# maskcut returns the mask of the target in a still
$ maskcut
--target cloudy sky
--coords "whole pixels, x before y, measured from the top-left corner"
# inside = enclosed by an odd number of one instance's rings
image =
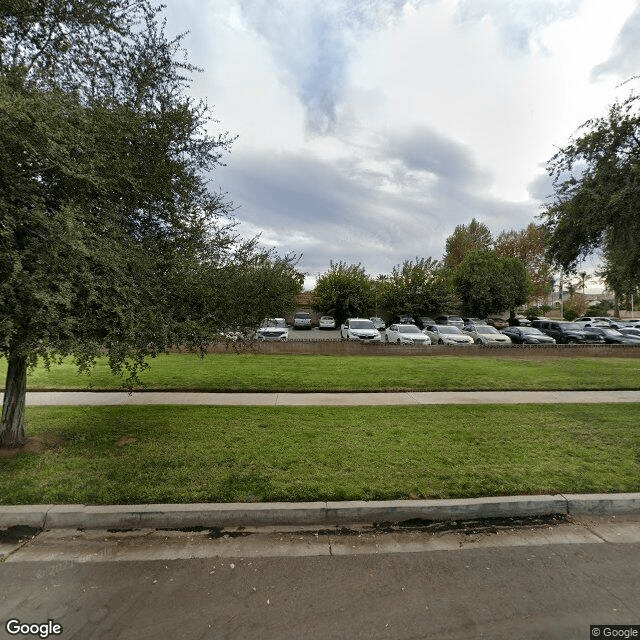
[[[225,163],[212,177],[214,187],[225,191],[238,208],[235,214],[244,236],[261,235],[263,245],[303,255],[299,267],[308,274],[307,287],[335,261],[361,264],[373,275],[390,272],[392,267],[416,256],[442,258],[447,237],[461,224],[475,218],[487,224],[496,236],[502,229],[519,229],[534,221],[551,189],[544,164],[587,118],[604,114],[609,104],[637,88],[638,82],[619,85],[640,71],[640,0],[167,0],[168,33],[190,32],[184,42],[191,60],[205,70],[194,79],[192,94],[206,99],[218,122],[216,131],[238,136]]]

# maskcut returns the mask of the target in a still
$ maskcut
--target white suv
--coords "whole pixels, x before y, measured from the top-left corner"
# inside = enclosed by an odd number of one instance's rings
[[[368,342],[381,341],[380,333],[371,320],[362,318],[349,318],[341,326],[341,339]]]

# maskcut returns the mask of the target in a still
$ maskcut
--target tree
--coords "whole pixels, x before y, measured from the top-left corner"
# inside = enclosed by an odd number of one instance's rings
[[[456,227],[452,235],[447,238],[446,243],[446,249],[443,261],[446,268],[454,268],[460,265],[466,257],[467,253],[474,250],[492,249],[493,241],[491,233],[487,226],[473,218],[468,226],[463,224]]]
[[[391,314],[398,315],[405,313],[417,317],[447,311],[453,306],[453,300],[454,292],[449,279],[445,277],[441,266],[439,262],[430,258],[416,258],[415,261],[407,260],[402,264],[394,267],[391,275],[386,281],[382,300],[385,307]]]
[[[356,264],[350,264],[340,261],[336,263],[330,261],[330,269],[318,278],[315,289],[316,301],[313,305],[313,309],[322,313],[332,313],[340,325],[348,317],[370,316],[375,305],[375,291],[374,284],[360,263]]]
[[[500,233],[493,247],[497,255],[504,257],[512,257],[519,258],[525,265],[532,281],[532,290],[531,297],[535,300],[545,300],[551,291],[550,281],[551,275],[551,265],[546,257],[548,233],[544,226],[531,223],[525,229],[504,231]]]
[[[483,317],[509,309],[513,316],[516,307],[523,304],[528,300],[531,289],[531,281],[524,264],[519,258],[501,257],[488,250],[474,250],[469,252],[463,262],[456,270],[453,277],[459,295],[463,303],[463,310],[472,316]]]
[[[638,110],[638,96],[632,96],[623,101],[614,103],[606,116],[587,121],[580,128],[577,135],[548,162],[548,171],[554,180],[555,196],[543,214],[550,236],[548,256],[566,271],[575,271],[580,258],[595,252],[601,252],[609,266],[604,276],[612,275],[612,280],[607,282],[617,295],[633,288],[640,279],[640,116]]]
[[[218,166],[232,141],[227,134],[212,136],[206,131],[212,121],[205,104],[193,102],[185,93],[192,66],[177,61],[181,39],[167,40],[158,12],[147,0],[65,0],[8,0],[0,10],[0,351],[8,360],[0,446],[20,446],[25,440],[24,404],[27,368],[42,358],[47,365],[55,356],[73,355],[81,369],[89,368],[99,353],[107,352],[112,370],[135,375],[147,356],[191,339],[194,323],[201,327],[197,342],[236,316],[244,292],[235,290],[233,302],[209,317],[201,312],[208,294],[202,283],[229,272],[235,260],[262,273],[292,273],[250,244],[240,242],[230,225],[222,221],[232,208],[223,196],[209,190],[206,175]],[[273,301],[262,296],[256,299],[255,312],[272,308]]]

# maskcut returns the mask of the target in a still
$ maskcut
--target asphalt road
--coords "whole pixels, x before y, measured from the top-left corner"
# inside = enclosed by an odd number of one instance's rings
[[[62,531],[43,533],[14,551],[0,566],[0,637],[25,637],[8,634],[5,625],[9,619],[63,626],[60,638],[77,640],[226,639],[318,639],[467,640],[471,638],[587,640],[591,624],[640,624],[640,518],[602,520],[475,524],[451,530],[432,529],[266,532],[191,532],[140,531],[136,532]]]

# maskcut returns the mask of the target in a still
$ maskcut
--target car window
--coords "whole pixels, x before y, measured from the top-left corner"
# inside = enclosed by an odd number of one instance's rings
[[[350,323],[350,327],[354,329],[373,329],[375,328],[373,324],[370,320],[356,320],[358,321],[353,321]]]
[[[439,326],[439,329],[440,333],[447,334],[461,334],[461,332],[459,328],[454,326],[446,325],[442,325],[444,326]]]

